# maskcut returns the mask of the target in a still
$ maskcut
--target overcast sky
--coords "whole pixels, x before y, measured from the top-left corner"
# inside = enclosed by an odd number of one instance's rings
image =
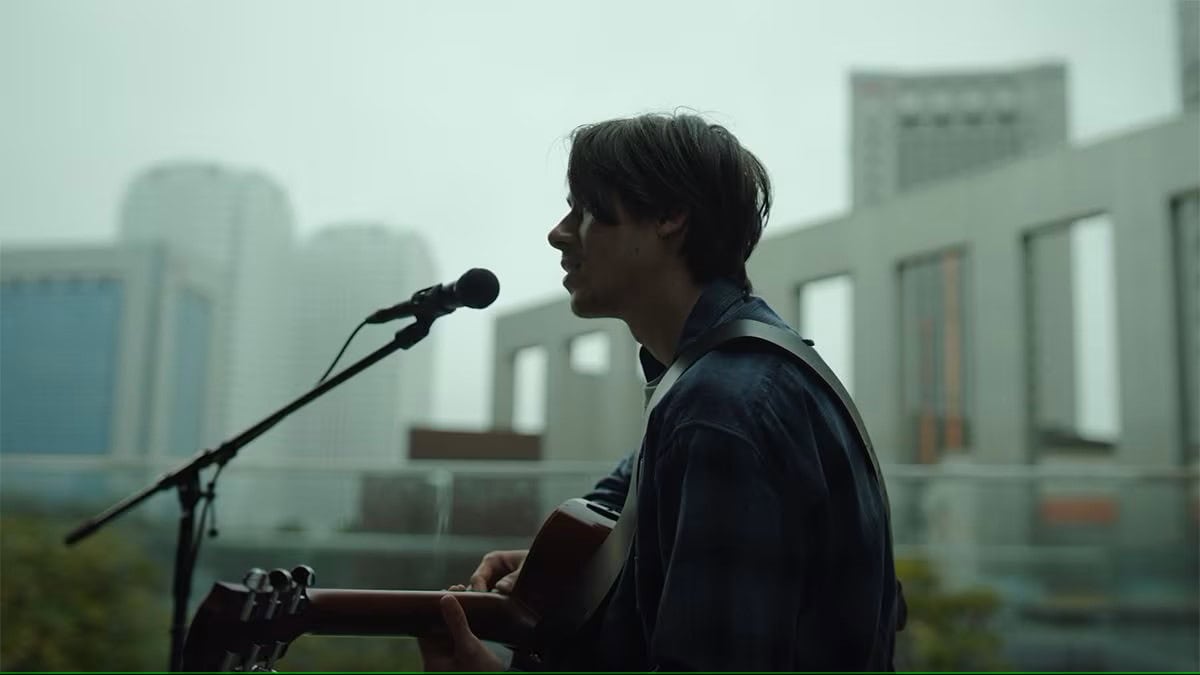
[[[118,205],[129,178],[150,164],[173,159],[215,161],[268,174],[288,191],[301,237],[335,221],[374,219],[419,231],[429,240],[441,276],[449,281],[471,266],[490,267],[501,280],[500,300],[484,312],[460,311],[435,325],[438,348],[435,423],[482,428],[490,415],[491,320],[508,309],[562,296],[561,271],[544,235],[564,210],[565,136],[579,123],[682,106],[693,108],[728,126],[767,164],[778,192],[768,236],[848,208],[847,74],[854,68],[891,70],[1005,68],[1058,59],[1068,63],[1071,138],[1084,143],[1174,115],[1179,107],[1174,4],[1169,0],[705,1],[349,2],[0,1],[0,243],[107,241],[115,236]],[[395,289],[398,300],[417,289]]]

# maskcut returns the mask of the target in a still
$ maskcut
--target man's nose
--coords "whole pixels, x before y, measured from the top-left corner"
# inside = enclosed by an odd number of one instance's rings
[[[549,245],[554,248],[560,250],[565,250],[570,238],[570,234],[565,230],[563,221],[560,221],[556,226],[549,231],[547,238]]]

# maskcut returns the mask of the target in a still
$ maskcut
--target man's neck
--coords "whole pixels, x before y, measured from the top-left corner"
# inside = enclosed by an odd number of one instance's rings
[[[702,293],[702,288],[688,279],[675,278],[664,282],[658,288],[658,293],[644,295],[640,304],[623,317],[636,341],[643,345],[657,361],[665,365],[672,363],[685,323]]]

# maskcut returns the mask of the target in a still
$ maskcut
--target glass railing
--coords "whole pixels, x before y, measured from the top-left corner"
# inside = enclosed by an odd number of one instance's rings
[[[1196,470],[1103,464],[1000,466],[946,463],[936,466],[886,465],[898,568],[911,607],[910,624],[901,636],[898,666],[905,669],[1195,670],[1200,667],[1200,578],[1198,530],[1200,484]],[[389,469],[338,463],[291,464],[284,468],[232,464],[218,480],[215,523],[219,536],[206,539],[194,581],[192,609],[216,580],[238,581],[249,567],[314,566],[321,587],[432,590],[465,580],[487,550],[527,547],[546,514],[565,499],[582,494],[612,466],[607,463],[498,462],[414,462]],[[161,494],[76,547],[64,548],[61,538],[73,525],[152,481],[166,466],[8,456],[0,464],[3,511],[0,663],[6,669],[161,669],[166,653],[165,610],[169,605],[177,504],[173,494]],[[282,670],[419,668],[411,641],[307,637],[297,642]],[[41,615],[47,602],[83,616],[119,616],[88,633],[78,621],[54,621]],[[145,654],[101,649],[101,643],[117,638],[142,643]],[[73,641],[79,653],[64,655],[52,645]],[[80,590],[62,576],[91,575]],[[17,631],[26,617],[43,631]],[[48,660],[54,652],[77,661]]]

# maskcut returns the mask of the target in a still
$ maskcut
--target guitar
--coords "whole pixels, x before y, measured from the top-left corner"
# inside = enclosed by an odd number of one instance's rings
[[[356,636],[416,636],[442,634],[446,631],[439,604],[442,595],[454,594],[464,609],[472,631],[482,640],[500,643],[517,651],[537,654],[570,632],[570,622],[562,619],[577,607],[574,590],[585,584],[584,566],[608,536],[619,514],[598,503],[576,498],[564,502],[546,519],[535,538],[512,593],[342,589],[314,589],[315,572],[303,564],[290,572],[279,568],[267,574],[253,569],[242,584],[217,581],[193,617],[185,643],[182,666],[184,671],[272,670],[294,640],[306,634]]]

